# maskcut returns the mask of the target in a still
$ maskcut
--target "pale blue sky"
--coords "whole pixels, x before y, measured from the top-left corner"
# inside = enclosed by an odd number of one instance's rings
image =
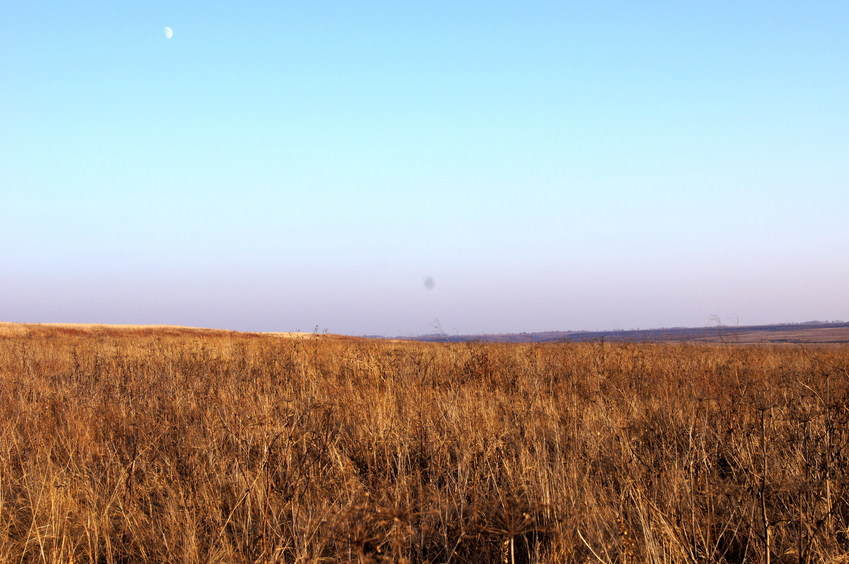
[[[41,2],[5,0],[0,15],[0,320],[172,324],[269,331],[325,329],[348,334],[411,335],[432,332],[436,321],[448,333],[634,328],[711,324],[712,316],[745,324],[849,318],[849,71],[849,2],[497,2]]]

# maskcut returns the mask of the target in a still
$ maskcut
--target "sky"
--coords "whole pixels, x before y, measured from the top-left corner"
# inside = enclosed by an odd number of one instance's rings
[[[0,16],[0,321],[187,325],[253,331],[307,331],[386,336],[648,328],[849,319],[849,33],[849,3],[842,1],[439,1],[72,2],[4,0]]]

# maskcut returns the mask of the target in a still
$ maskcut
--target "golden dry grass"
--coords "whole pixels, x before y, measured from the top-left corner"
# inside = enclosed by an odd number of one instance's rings
[[[331,338],[309,339],[172,329],[82,330],[78,327],[4,326],[0,334],[0,561],[159,562],[759,562],[837,562],[849,555],[849,349],[697,345],[570,344],[528,345],[403,343]]]

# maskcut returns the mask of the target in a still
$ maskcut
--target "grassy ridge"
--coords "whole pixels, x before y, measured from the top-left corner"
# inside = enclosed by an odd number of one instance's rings
[[[0,347],[0,561],[24,561],[397,562],[764,562],[849,561],[849,372],[849,349],[607,344],[450,344],[280,338],[222,333],[71,333],[46,330],[35,333],[5,332]]]

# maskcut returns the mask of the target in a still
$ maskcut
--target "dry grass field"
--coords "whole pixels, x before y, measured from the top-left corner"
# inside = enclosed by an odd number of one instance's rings
[[[0,325],[0,562],[770,562],[849,562],[849,347],[591,343],[538,345],[389,342],[324,337],[259,335],[172,328],[97,327]]]

